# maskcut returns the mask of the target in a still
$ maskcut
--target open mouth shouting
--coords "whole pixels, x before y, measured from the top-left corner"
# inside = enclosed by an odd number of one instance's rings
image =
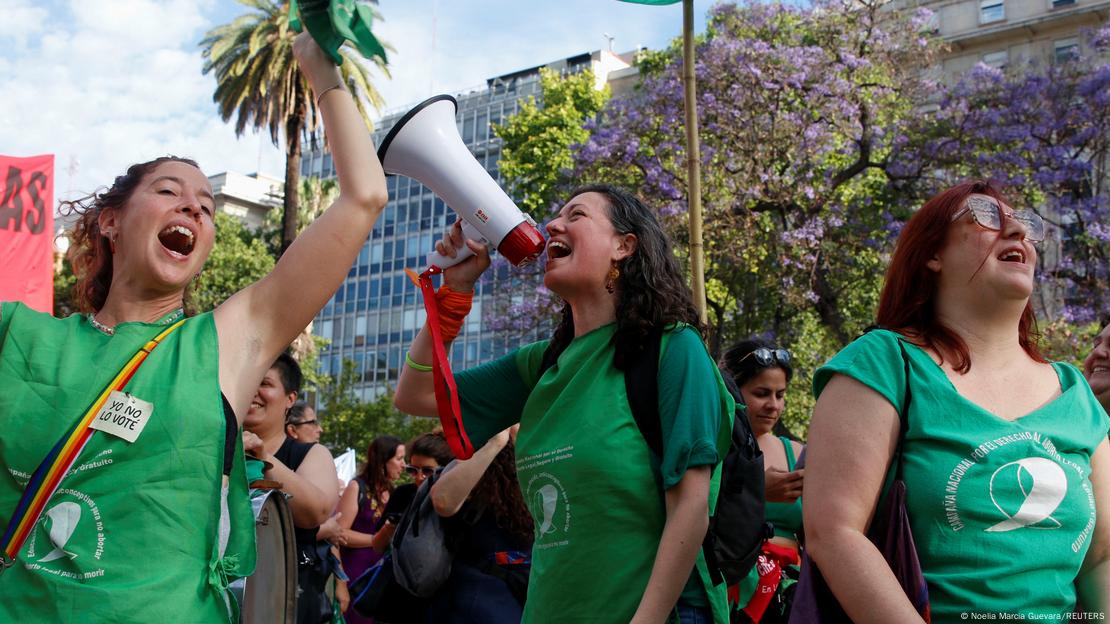
[[[189,256],[194,249],[196,237],[193,231],[186,227],[180,224],[172,224],[164,229],[158,234],[158,238],[161,244],[172,256],[180,258],[185,258]]]
[[[571,248],[565,243],[561,241],[552,239],[549,242],[547,246],[547,252],[549,261],[564,258],[571,254]]]
[[[1017,247],[1011,247],[998,254],[997,259],[1003,262],[1021,264],[1025,264],[1027,259],[1024,249]]]

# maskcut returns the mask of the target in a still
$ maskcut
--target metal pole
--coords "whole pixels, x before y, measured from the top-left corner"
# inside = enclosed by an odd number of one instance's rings
[[[689,242],[692,293],[700,321],[703,325],[707,323],[706,299],[704,269],[704,251],[702,233],[701,183],[700,176],[700,154],[694,63],[694,25],[693,0],[683,0],[683,50],[684,60],[683,73],[685,105],[687,151]]]

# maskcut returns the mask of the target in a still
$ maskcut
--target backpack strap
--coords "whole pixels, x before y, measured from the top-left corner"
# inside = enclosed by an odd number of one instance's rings
[[[663,454],[663,437],[658,402],[658,376],[662,337],[662,330],[653,330],[644,344],[644,348],[639,358],[635,359],[624,375],[626,393],[633,417],[648,446],[656,456],[661,458]]]

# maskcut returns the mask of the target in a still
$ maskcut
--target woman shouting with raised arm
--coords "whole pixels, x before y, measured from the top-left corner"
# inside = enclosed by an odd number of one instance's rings
[[[186,288],[203,267],[214,243],[213,196],[208,180],[193,161],[169,156],[133,166],[107,190],[70,204],[78,216],[70,252],[78,278],[77,297],[88,314],[58,320],[11,302],[0,307],[0,523],[4,526],[5,571],[0,576],[0,620],[24,622],[231,621],[234,610],[224,589],[231,578],[249,573],[253,566],[253,524],[242,471],[238,429],[264,374],[278,355],[306,325],[339,286],[387,200],[384,177],[363,122],[334,65],[306,33],[295,40],[294,54],[314,93],[328,133],[341,191],[334,204],[293,243],[268,276],[236,293],[212,312],[187,318],[183,311]]]

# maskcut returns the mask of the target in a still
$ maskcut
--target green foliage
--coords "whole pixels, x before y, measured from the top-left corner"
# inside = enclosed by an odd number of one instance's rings
[[[213,309],[233,294],[264,277],[274,268],[275,260],[260,237],[235,218],[224,213],[216,213],[215,218],[216,232],[215,245],[200,275],[194,283],[188,294],[188,303],[192,312],[200,313]]]
[[[77,281],[68,260],[56,264],[56,269],[54,273],[54,306],[53,315],[58,318],[65,318],[78,311],[72,292],[72,288]]]
[[[542,103],[533,98],[522,104],[518,112],[492,129],[503,142],[502,153],[498,165],[500,171],[520,199],[522,208],[536,217],[543,217],[560,198],[558,194],[568,179],[568,173],[573,164],[572,146],[584,143],[591,136],[584,124],[595,117],[611,96],[607,85],[599,91],[595,86],[595,76],[591,70],[565,76],[544,67],[541,71]]]
[[[354,361],[344,360],[341,374],[336,377],[329,376],[320,387],[320,413],[323,432],[320,441],[337,454],[348,448],[355,449],[359,462],[365,462],[368,445],[374,438],[383,435],[394,435],[407,442],[420,433],[429,432],[439,424],[435,419],[415,418],[403,414],[394,407],[392,393],[384,394],[369,402],[361,402],[355,395],[354,388],[359,378]]]
[[[325,179],[314,176],[300,178],[298,194],[299,200],[296,235],[301,233],[335,201],[339,194],[339,184],[335,178]],[[261,236],[275,257],[280,256],[283,226],[283,213],[276,210],[271,210],[266,214],[261,230]]]
[[[299,200],[297,183],[300,167],[302,130],[314,130],[318,111],[308,83],[298,68],[292,53],[292,45],[295,34],[290,28],[286,1],[280,0],[239,0],[253,10],[209,31],[200,43],[205,61],[203,71],[215,73],[217,85],[213,98],[224,121],[235,118],[235,134],[240,135],[248,128],[258,129],[267,128],[274,144],[279,146],[279,137],[283,137],[286,156],[285,191],[283,213],[282,250],[295,239]],[[370,81],[369,71],[363,60],[348,44],[339,49],[344,61],[340,67],[341,79],[351,93],[368,129],[372,129],[367,104],[379,110],[385,102]],[[375,56],[371,61],[388,77],[384,59]]]

